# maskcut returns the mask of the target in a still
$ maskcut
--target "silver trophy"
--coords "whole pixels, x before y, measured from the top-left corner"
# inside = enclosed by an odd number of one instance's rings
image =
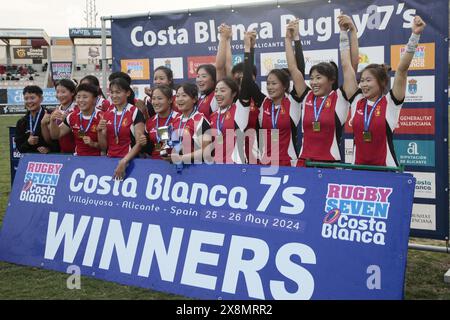
[[[157,129],[157,133],[160,141],[162,145],[161,144],[160,156],[165,157],[167,157],[171,148],[171,135],[172,127],[170,126],[162,126]]]

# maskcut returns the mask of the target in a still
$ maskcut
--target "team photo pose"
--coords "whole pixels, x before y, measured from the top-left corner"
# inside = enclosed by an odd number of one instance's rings
[[[110,91],[112,103],[112,110],[104,113],[97,129],[98,133],[98,139],[101,149],[105,151],[107,156],[113,158],[121,158],[112,176],[116,179],[123,179],[125,175],[125,171],[130,161],[134,159],[139,154],[141,147],[140,143],[136,143],[143,134],[144,136],[145,124],[144,116],[137,107],[132,104],[134,101],[134,94],[128,82],[122,78],[116,78],[110,84]]]
[[[353,101],[350,124],[353,128],[354,142],[353,163],[359,165],[394,166],[398,166],[398,162],[394,151],[393,136],[394,131],[397,126],[401,109],[405,96],[407,80],[407,73],[426,23],[417,15],[412,22],[412,33],[406,46],[405,52],[401,57],[395,73],[392,89],[389,90],[389,75],[386,65],[370,64],[362,71],[359,85],[360,89]],[[348,48],[348,38],[345,31],[346,25],[340,22],[341,30],[341,56],[342,64],[350,65],[350,56]],[[358,89],[355,74],[350,72],[346,81],[349,85],[350,91]]]
[[[164,155],[164,141],[162,141],[158,131],[159,128],[173,126],[173,122],[180,114],[172,108],[174,98],[172,94],[172,88],[166,85],[157,85],[152,91],[151,101],[152,108],[156,114],[146,121],[145,134],[140,137],[139,142],[144,151],[150,154],[152,159],[162,159],[161,151],[163,151],[163,157]]]
[[[42,135],[47,143],[55,143],[51,140],[58,140],[61,153],[66,153],[73,154],[75,150],[75,141],[73,135],[55,136],[51,136],[50,131],[51,115],[57,121],[58,125],[62,123],[70,113],[78,108],[75,101],[76,91],[76,85],[71,79],[61,79],[56,85],[56,97],[60,104],[51,114],[46,113],[41,123]]]
[[[211,115],[210,122],[214,137],[213,141],[214,155],[214,162],[220,164],[231,164],[235,163],[240,164],[244,164],[246,160],[244,144],[244,132],[248,124],[249,108],[244,106],[238,99],[239,88],[236,82],[232,79],[226,77],[217,83],[215,91],[215,96],[219,108]]]
[[[344,84],[340,89],[338,86],[338,68],[334,62],[322,62],[311,67],[309,74],[310,76],[310,89],[306,84],[304,76],[297,67],[291,42],[293,37],[298,37],[298,20],[289,22],[287,27],[285,44],[286,46],[286,54],[289,70],[291,74],[296,92],[298,92],[302,103],[301,120],[301,127],[303,135],[301,149],[299,155],[299,160],[296,166],[304,166],[306,160],[326,162],[336,162],[341,160],[340,151],[340,145],[343,127],[347,118],[350,106],[349,98],[357,91],[352,92],[346,87],[345,78],[345,74],[351,73],[355,74],[351,64],[342,66],[344,77]],[[350,17],[342,17],[348,24],[352,24]]]
[[[75,143],[74,155],[79,156],[100,156],[101,152],[98,140],[97,127],[102,116],[102,111],[98,111],[95,106],[97,101],[98,91],[96,87],[88,84],[80,84],[76,90],[76,97],[77,109],[73,111],[64,119],[62,123],[59,123],[60,119],[58,114],[52,113],[50,124],[50,135],[60,140],[67,136],[71,136]]]
[[[172,96],[176,95],[174,88],[173,72],[170,68],[163,66],[159,66],[154,70],[153,85],[157,87],[158,86],[168,86],[172,91]],[[146,96],[144,100],[147,110],[149,117],[150,118],[154,117],[156,113],[157,113],[152,104],[152,100],[153,90],[155,90],[150,87],[146,87],[145,90]],[[178,112],[178,109],[176,105],[175,99],[173,99],[171,109]]]
[[[178,106],[180,114],[173,122],[173,128],[172,139],[177,146],[176,148],[172,149],[170,156],[164,159],[176,163],[181,163],[188,164],[205,162],[211,162],[211,146],[212,139],[209,133],[210,125],[208,121],[202,113],[200,113],[197,107],[198,99],[198,90],[196,85],[191,83],[183,83],[178,87],[176,95],[176,102]]]
[[[37,153],[46,154],[50,152],[58,152],[59,150],[57,143],[49,143],[43,138],[41,127],[41,122],[48,110],[41,106],[43,99],[43,91],[39,86],[33,85],[24,87],[23,92],[24,100],[27,113],[17,121],[16,126],[15,137],[14,137],[17,148],[21,153]]]

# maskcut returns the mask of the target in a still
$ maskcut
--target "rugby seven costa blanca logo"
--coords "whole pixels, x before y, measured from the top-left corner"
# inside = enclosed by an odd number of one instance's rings
[[[61,171],[63,164],[55,163],[29,162],[26,171],[24,179],[24,185],[20,193],[20,200],[27,202],[47,204],[53,204],[55,194]]]
[[[326,199],[325,210],[326,214],[323,221],[322,230],[322,238],[369,244],[385,245],[385,235],[387,231],[387,222],[390,204],[389,198],[392,193],[392,188],[377,187],[353,185],[328,184],[327,201]]]

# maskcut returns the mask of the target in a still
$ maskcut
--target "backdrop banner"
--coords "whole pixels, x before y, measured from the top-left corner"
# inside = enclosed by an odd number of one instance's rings
[[[234,64],[242,61],[244,51],[243,42],[245,30],[256,29],[258,36],[255,49],[255,63],[258,71],[257,80],[265,92],[267,74],[271,69],[287,67],[284,44],[285,29],[288,22],[296,17],[300,18],[299,30],[304,52],[307,76],[312,65],[324,61],[333,61],[340,65],[339,50],[339,29],[337,18],[341,11],[351,16],[355,24],[359,41],[359,72],[370,63],[386,63],[392,67],[392,78],[411,33],[411,21],[417,13],[427,24],[408,73],[407,92],[398,127],[394,133],[396,155],[401,164],[418,179],[412,216],[412,236],[441,239],[449,237],[448,120],[448,1],[409,0],[405,1],[387,0],[368,1],[364,0],[337,0],[294,3],[277,3],[235,8],[187,11],[178,13],[147,15],[127,19],[113,18],[112,25],[113,70],[129,72],[135,85],[152,86],[153,70],[162,65],[172,68],[176,84],[188,80],[195,81],[197,66],[206,63],[215,63],[219,39],[218,28],[222,22],[232,26],[232,60]],[[348,126],[344,138],[341,157],[351,164],[353,157],[353,145],[352,132]],[[436,190],[431,198],[432,190]],[[424,191],[429,193],[423,197]]]
[[[0,235],[0,260],[64,272],[78,265],[82,274],[105,280],[198,298],[217,299],[403,299],[408,239],[415,183],[412,174],[284,167],[269,176],[260,166],[238,165],[189,165],[178,174],[174,165],[158,160],[134,160],[127,170],[127,177],[122,182],[111,179],[118,159],[27,154],[20,161]]]

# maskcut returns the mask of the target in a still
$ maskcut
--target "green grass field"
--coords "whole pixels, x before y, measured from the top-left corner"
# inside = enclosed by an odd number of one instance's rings
[[[68,290],[66,283],[69,275],[57,272],[0,262],[0,299],[180,299],[181,297],[134,287],[126,286],[85,277],[81,277],[81,290]],[[444,274],[450,267],[450,255],[446,254],[409,250],[406,278],[405,291],[405,299],[445,299],[450,300],[450,284],[443,282]],[[8,126],[15,125],[18,117],[1,116],[0,122],[0,225],[3,218],[7,204],[10,191],[10,176],[8,130]],[[416,243],[445,246],[445,242],[439,241],[416,239],[411,240]]]

